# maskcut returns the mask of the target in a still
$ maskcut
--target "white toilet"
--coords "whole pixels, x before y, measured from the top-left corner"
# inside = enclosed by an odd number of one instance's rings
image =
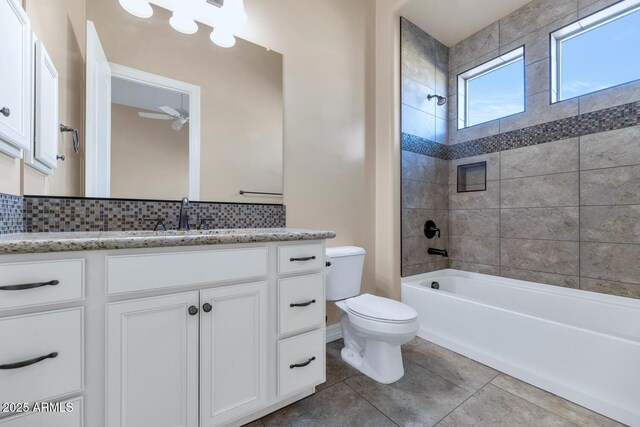
[[[359,295],[366,250],[358,247],[338,247],[326,249],[326,254],[330,263],[326,284],[326,300],[335,301],[341,312],[341,328],[345,346],[341,352],[343,360],[364,374],[381,383],[388,384],[403,378],[404,372],[400,346],[415,338],[418,328],[417,313],[412,307],[397,301],[368,294]]]

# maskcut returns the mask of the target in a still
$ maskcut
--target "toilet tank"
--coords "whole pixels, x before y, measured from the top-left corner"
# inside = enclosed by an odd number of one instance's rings
[[[360,291],[364,262],[366,251],[359,247],[348,246],[346,247],[326,248],[327,259],[331,264],[328,269],[328,273],[326,279],[326,299],[329,301],[341,300],[359,295]]]

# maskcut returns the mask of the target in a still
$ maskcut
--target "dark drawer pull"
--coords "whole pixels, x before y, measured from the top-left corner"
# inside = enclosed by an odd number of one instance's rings
[[[294,303],[290,304],[290,307],[305,307],[310,305],[317,302],[316,301],[315,299],[304,303]]]
[[[292,258],[290,258],[290,262],[302,262],[306,261],[315,260],[316,258],[316,256],[310,256],[310,257]]]
[[[55,286],[59,284],[59,280],[53,280],[46,282],[32,283],[28,284],[14,285],[4,286],[0,287],[0,290],[11,291],[16,291],[37,288],[45,286]]]
[[[294,364],[290,365],[290,369],[305,367],[311,363],[313,361],[317,359],[314,357],[316,356],[312,357],[307,361],[303,363],[298,364]]]
[[[37,363],[46,359],[55,358],[58,356],[58,352],[52,352],[50,354],[31,359],[15,363],[0,365],[0,370],[5,370],[16,369],[29,366]]]

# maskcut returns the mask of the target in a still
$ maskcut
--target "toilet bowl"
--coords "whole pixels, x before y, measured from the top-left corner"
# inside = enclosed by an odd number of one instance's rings
[[[341,352],[342,359],[353,367],[376,381],[386,384],[399,380],[404,374],[401,350],[401,346],[414,338],[418,329],[417,313],[412,307],[397,301],[368,294],[359,295],[365,252],[362,248],[353,247],[327,248],[327,255],[331,265],[327,278],[327,300],[334,301],[341,312],[340,324],[345,346]]]

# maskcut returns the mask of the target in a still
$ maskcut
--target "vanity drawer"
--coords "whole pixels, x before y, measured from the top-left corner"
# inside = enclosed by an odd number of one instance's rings
[[[267,247],[254,248],[213,250],[135,255],[108,256],[106,260],[107,282],[107,294],[114,294],[135,292],[165,288],[213,283],[223,281],[252,279],[264,277],[267,273]]]
[[[66,260],[28,262],[0,264],[0,310],[22,307],[64,302],[82,300],[84,295],[84,259],[72,259]]]
[[[315,326],[320,326],[324,323],[325,313],[324,280],[324,274],[315,274],[311,275],[282,279],[278,280],[278,305],[279,333],[284,334],[302,330]]]
[[[278,247],[278,261],[279,267],[278,272],[282,274],[302,272],[317,270],[323,267],[325,262],[324,249],[321,243],[316,244],[292,245],[282,246]]]
[[[287,339],[278,342],[278,395],[282,397],[297,391],[313,387],[325,381],[325,330],[321,329],[312,332]]]
[[[60,396],[80,391],[83,386],[83,308],[76,308],[57,311],[0,319],[0,341],[2,348],[0,355],[0,385],[0,402],[30,402],[53,399]],[[20,366],[21,361],[26,366]]]
[[[42,412],[26,413],[13,416],[0,420],[0,427],[83,427],[83,401],[82,396],[68,400],[54,403],[58,410],[54,412]]]

